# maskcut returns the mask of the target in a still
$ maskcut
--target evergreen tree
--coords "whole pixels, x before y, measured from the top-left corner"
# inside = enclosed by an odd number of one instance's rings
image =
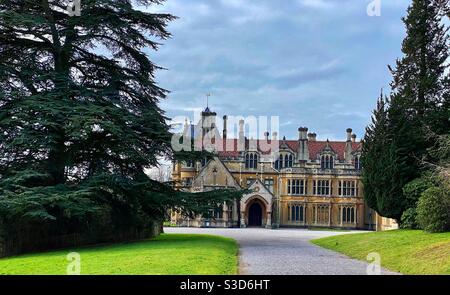
[[[427,148],[434,145],[437,139],[435,135],[449,132],[450,128],[448,99],[450,88],[447,62],[449,55],[448,43],[449,39],[448,30],[441,21],[442,9],[450,4],[446,1],[414,0],[409,8],[407,17],[403,19],[407,35],[402,44],[403,57],[397,61],[395,69],[389,68],[393,76],[391,85],[392,90],[385,114],[387,121],[383,121],[385,133],[376,135],[372,132],[368,132],[366,136],[363,159],[367,164],[380,159],[381,172],[372,170],[370,166],[365,168],[363,172],[363,179],[366,197],[370,206],[378,211],[381,215],[399,220],[408,203],[403,193],[403,188],[407,183],[420,175],[421,169],[421,163],[424,159],[433,160],[427,152]],[[380,128],[377,121],[367,131]],[[372,144],[377,145],[378,150],[371,146]],[[384,138],[375,138],[380,136]]]
[[[408,14],[404,20],[407,35],[402,44],[402,51],[404,55],[401,59],[397,60],[395,69],[390,68],[393,78],[391,85],[395,101],[390,102],[395,109],[397,103],[399,110],[403,116],[418,125],[418,132],[425,132],[432,131],[438,134],[444,133],[449,130],[449,119],[447,110],[443,106],[450,90],[449,75],[445,72],[448,67],[447,61],[449,57],[449,37],[448,30],[442,22],[441,12],[444,5],[449,6],[449,1],[415,0],[408,9]]]
[[[160,157],[175,159],[170,144],[172,134],[158,102],[166,97],[167,91],[159,87],[154,80],[154,71],[160,68],[149,59],[146,48],[157,50],[160,41],[171,37],[165,26],[175,17],[168,14],[156,14],[137,9],[164,2],[160,0],[81,0],[81,16],[70,16],[66,8],[69,1],[57,0],[5,0],[0,3],[0,225],[10,236],[26,230],[30,232],[43,231],[47,234],[59,234],[89,230],[96,224],[103,228],[134,230],[146,228],[153,220],[161,221],[168,208],[181,208],[187,214],[200,213],[224,201],[237,197],[235,192],[218,192],[206,194],[191,194],[174,191],[171,186],[150,180],[144,173],[144,169],[157,165]],[[204,153],[184,153],[180,159],[204,157]]]
[[[379,211],[380,206],[378,202],[382,200],[381,195],[389,180],[384,172],[387,154],[383,152],[387,144],[387,115],[385,98],[382,92],[378,100],[376,109],[373,111],[372,122],[366,129],[366,131],[362,146],[362,152],[363,182],[365,186],[364,198],[369,207]]]

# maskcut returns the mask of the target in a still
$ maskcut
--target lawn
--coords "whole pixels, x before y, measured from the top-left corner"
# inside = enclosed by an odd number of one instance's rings
[[[395,230],[391,231],[376,232],[357,234],[349,234],[317,239],[311,241],[315,244],[344,254],[357,259],[366,260],[367,254],[371,252],[378,252],[381,256],[381,262],[382,266],[388,269],[405,274],[450,274],[450,232],[444,233],[436,233],[432,234],[417,230]]]
[[[233,239],[208,235],[172,234],[162,234],[156,238],[142,241],[109,245],[87,247],[24,255],[0,259],[0,274],[66,274],[66,269],[68,265],[67,254],[71,252],[79,252],[81,259],[81,274],[237,274],[237,263],[238,245]]]

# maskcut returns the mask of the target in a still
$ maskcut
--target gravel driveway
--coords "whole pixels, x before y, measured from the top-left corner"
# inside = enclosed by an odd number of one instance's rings
[[[354,232],[316,231],[304,229],[281,229],[273,230],[254,228],[247,228],[243,229],[235,228],[218,229],[212,228],[165,228],[165,233],[185,233],[210,234],[224,236],[234,238],[240,244],[240,274],[263,275],[322,275],[365,275],[368,263],[353,259],[339,253],[325,249],[312,244],[309,240],[317,238],[343,234],[350,234]],[[383,269],[381,274],[397,274]]]

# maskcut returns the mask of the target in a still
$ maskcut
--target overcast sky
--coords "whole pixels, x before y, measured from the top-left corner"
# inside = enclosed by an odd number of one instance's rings
[[[149,52],[151,60],[168,70],[157,72],[156,79],[160,86],[171,91],[167,100],[162,102],[161,106],[171,118],[182,115],[193,117],[192,110],[205,107],[205,94],[211,92],[210,106],[221,118],[224,114],[238,116],[280,116],[280,132],[288,138],[297,138],[297,127],[307,126],[311,132],[316,132],[319,139],[345,139],[345,128],[351,127],[359,138],[370,120],[371,112],[382,87],[388,90],[391,77],[387,69],[388,64],[394,64],[396,58],[401,56],[400,48],[405,32],[401,17],[405,15],[409,0],[381,0],[381,16],[369,17],[365,11],[370,0],[168,0],[165,4],[151,10],[170,13],[180,18],[170,24],[168,29],[174,35],[156,52]]]

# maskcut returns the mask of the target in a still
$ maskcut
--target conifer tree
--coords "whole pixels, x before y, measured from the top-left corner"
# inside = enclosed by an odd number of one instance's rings
[[[389,180],[383,172],[385,168],[384,165],[387,161],[387,154],[383,152],[387,144],[387,119],[386,102],[383,93],[381,93],[377,103],[377,108],[373,111],[372,122],[366,129],[366,131],[362,146],[362,156],[363,178],[364,186],[371,189],[365,189],[364,196],[365,200],[369,207],[378,210],[378,201],[383,193],[383,189]]]
[[[366,134],[363,159],[367,164],[382,158],[381,168],[382,174],[367,167],[362,171],[366,197],[370,206],[384,216],[399,220],[407,205],[403,191],[404,185],[420,175],[422,159],[433,160],[427,152],[428,148],[434,145],[437,139],[436,134],[448,133],[450,129],[448,96],[450,89],[448,67],[447,61],[449,56],[448,44],[449,40],[448,30],[441,21],[442,11],[450,4],[446,1],[414,0],[408,9],[408,15],[403,19],[407,35],[402,44],[403,57],[397,60],[395,68],[389,67],[394,79],[391,84],[392,91],[386,109],[386,129],[383,135],[374,135],[374,131]],[[367,130],[378,129],[377,122]],[[380,149],[375,152],[372,144],[377,145]],[[384,142],[380,148],[379,142]],[[385,138],[373,138],[381,136]]]
[[[144,172],[146,168],[156,166],[160,157],[174,158],[170,143],[172,135],[163,110],[158,106],[158,102],[166,97],[167,91],[158,86],[154,79],[155,71],[160,68],[150,60],[146,49],[158,50],[160,43],[171,36],[165,27],[175,17],[168,14],[146,12],[145,7],[162,3],[162,0],[81,0],[80,16],[72,15],[65,9],[70,1],[58,0],[6,0],[0,2],[0,223],[9,234],[42,231],[53,234],[88,231],[95,223],[106,228],[135,230],[144,228],[153,220],[161,221],[168,208],[176,207],[188,214],[197,214],[237,195],[233,192],[192,194],[173,191],[171,186],[150,180]],[[199,157],[198,153],[190,156]]]

